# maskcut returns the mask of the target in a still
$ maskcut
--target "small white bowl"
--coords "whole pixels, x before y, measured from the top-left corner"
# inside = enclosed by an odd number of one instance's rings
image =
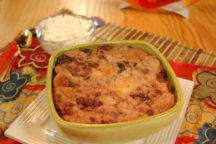
[[[51,54],[57,50],[64,48],[73,46],[79,44],[88,43],[90,40],[96,28],[96,26],[92,20],[91,19],[84,16],[72,14],[65,14],[76,18],[78,19],[76,20],[80,19],[88,21],[90,25],[89,31],[82,37],[75,38],[64,40],[45,40],[43,35],[41,31],[41,28],[39,27],[39,23],[46,19],[50,18],[50,17],[43,19],[36,23],[34,27],[36,31],[37,37],[41,46],[44,50],[50,54]],[[52,18],[61,15],[66,15],[64,14],[60,14],[58,15],[52,16]],[[79,27],[79,25],[76,26]],[[73,28],[76,29],[76,27]]]

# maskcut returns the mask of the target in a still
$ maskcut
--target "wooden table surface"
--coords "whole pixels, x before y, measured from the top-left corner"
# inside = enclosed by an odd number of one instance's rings
[[[178,15],[168,12],[149,12],[132,8],[128,8],[123,10],[119,10],[119,6],[122,0],[0,0],[0,49],[6,45],[13,40],[16,35],[22,30],[33,27],[36,22],[41,19],[48,16],[55,14],[63,8],[67,8],[71,10],[75,13],[87,16],[98,16],[102,18],[107,22],[113,24],[120,25],[128,27],[158,35],[163,36],[193,47],[202,49],[206,50],[210,52],[216,53],[216,48],[215,44],[216,38],[216,0],[202,0],[194,5],[190,7],[190,18],[188,19],[182,17]]]

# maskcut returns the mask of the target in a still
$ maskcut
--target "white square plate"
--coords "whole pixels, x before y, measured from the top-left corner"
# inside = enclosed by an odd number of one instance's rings
[[[64,140],[71,144],[76,144],[76,142],[70,139],[68,139],[66,135],[64,135],[58,127],[54,120],[51,118],[45,122],[42,126],[40,126],[33,124],[25,124],[23,121],[22,116],[23,118],[23,112],[13,123],[6,131],[5,134],[6,136],[15,140],[22,143],[33,144],[38,144],[59,143],[66,143]],[[174,144],[180,128],[189,100],[193,90],[194,83],[191,81],[179,78],[179,81],[182,88],[183,94],[183,107],[181,112],[178,118],[171,124],[166,128],[150,136],[143,139],[142,139],[128,143],[126,144],[156,144],[160,143],[165,144]],[[50,129],[57,132],[59,135],[57,136],[48,136],[51,134],[46,131]],[[42,96],[46,96],[41,94],[35,99],[35,101],[41,97]],[[59,139],[59,136],[60,136],[61,139]]]

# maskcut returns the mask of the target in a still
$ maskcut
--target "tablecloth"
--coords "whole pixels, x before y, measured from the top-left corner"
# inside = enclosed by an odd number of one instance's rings
[[[27,49],[22,51],[21,55],[17,57],[12,67],[11,76],[11,80],[1,83],[0,81],[0,143],[6,144],[17,144],[19,143],[4,136],[4,132],[10,125],[22,112],[37,96],[45,87],[46,77],[46,67],[48,63],[50,55],[45,52],[40,46],[37,38],[34,38],[32,44],[31,49]],[[195,83],[194,91],[186,111],[184,119],[178,136],[176,140],[176,144],[185,144],[196,143],[211,144],[216,142],[216,68],[190,64],[171,62],[170,60],[170,64],[174,70],[177,76],[186,79],[193,80]],[[6,67],[13,55],[17,51],[16,42],[17,38],[15,38],[13,42],[8,46],[2,55],[0,55],[0,72],[1,74]]]

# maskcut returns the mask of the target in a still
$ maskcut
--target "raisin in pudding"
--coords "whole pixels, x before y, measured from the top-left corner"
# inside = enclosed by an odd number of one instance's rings
[[[166,111],[174,106],[176,102],[175,96],[172,90],[172,87],[167,78],[163,66],[157,58],[145,52],[142,48],[126,46],[114,46],[104,45],[91,49],[83,49],[64,52],[61,56],[58,57],[54,71],[53,84],[53,95],[55,106],[60,117],[66,121],[78,123],[95,124],[115,123],[129,121],[152,116]]]

